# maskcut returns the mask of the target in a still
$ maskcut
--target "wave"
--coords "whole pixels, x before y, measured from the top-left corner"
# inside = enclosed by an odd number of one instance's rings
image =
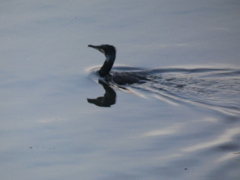
[[[109,84],[116,89],[125,90],[130,88],[135,90],[139,93],[134,94],[139,94],[143,96],[146,94],[152,95],[154,97],[165,101],[173,104],[184,103],[193,104],[199,106],[203,106],[209,109],[213,109],[221,112],[225,114],[232,115],[240,114],[240,70],[236,69],[212,68],[162,68],[154,69],[150,70],[141,68],[135,68],[123,66],[117,66],[112,69],[113,72],[122,72],[135,73],[142,76],[146,77],[148,80],[144,83],[127,85],[123,86],[118,86],[113,83]],[[89,70],[90,74],[91,72],[90,78],[96,81],[99,78],[96,72],[100,67],[96,67]]]

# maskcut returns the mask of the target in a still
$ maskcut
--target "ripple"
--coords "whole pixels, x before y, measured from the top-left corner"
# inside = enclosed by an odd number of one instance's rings
[[[217,111],[229,115],[234,116],[240,114],[240,102],[238,97],[240,97],[240,70],[236,69],[212,68],[192,68],[188,69],[184,68],[162,68],[154,69],[150,70],[141,68],[135,68],[124,66],[115,66],[112,71],[115,72],[126,72],[135,73],[142,76],[145,76],[148,80],[144,83],[121,86],[111,83],[109,84],[118,89],[122,90],[133,89],[138,90],[138,95],[144,97],[146,93],[151,95],[151,96],[169,103],[175,105],[179,103],[185,103],[192,104]],[[90,73],[89,77],[96,82],[100,78],[96,73],[99,67],[95,67],[88,70]]]

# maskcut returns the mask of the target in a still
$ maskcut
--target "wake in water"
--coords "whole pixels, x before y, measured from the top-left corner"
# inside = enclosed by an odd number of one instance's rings
[[[146,77],[147,80],[143,83],[137,83],[129,85],[121,86],[114,84],[114,82],[108,82],[109,85],[115,88],[126,91],[130,88],[136,89],[140,96],[144,91],[150,94],[159,99],[172,103],[189,103],[194,104],[198,106],[203,106],[207,108],[216,110],[221,112],[225,114],[233,115],[240,114],[240,70],[234,69],[217,69],[201,68],[193,69],[173,68],[169,68],[149,70],[140,69],[136,68],[124,67],[113,67],[113,73],[118,73],[125,72],[134,73],[138,75]],[[99,78],[97,75],[96,70],[99,68],[90,69],[91,73],[91,79],[95,80]]]

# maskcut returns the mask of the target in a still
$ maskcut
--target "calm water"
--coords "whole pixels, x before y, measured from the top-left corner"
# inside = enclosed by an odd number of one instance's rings
[[[68,1],[19,1],[10,0],[0,2],[0,52],[1,56],[0,79],[1,116],[0,123],[0,179],[34,179],[38,180],[93,179],[163,179],[238,180],[240,176],[240,99],[240,39],[240,2],[225,0],[210,1],[136,1],[132,2],[96,1],[89,2],[72,0]],[[114,44],[118,49],[116,63],[113,71],[138,73],[149,78],[145,83],[121,86],[111,83],[107,85],[98,79],[96,71],[105,59],[102,54],[87,47],[88,44],[103,44],[105,43]]]

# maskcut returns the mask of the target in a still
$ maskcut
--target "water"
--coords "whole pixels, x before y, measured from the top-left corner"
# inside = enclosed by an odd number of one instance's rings
[[[0,49],[1,53],[0,83],[1,113],[0,128],[0,179],[118,179],[221,179],[239,179],[239,154],[240,150],[239,105],[240,75],[239,58],[240,38],[239,9],[239,1],[147,1],[128,2],[100,1],[85,2],[81,1],[11,1],[1,1],[0,14]],[[99,81],[96,71],[104,60],[102,54],[87,47],[88,44],[105,44],[105,42],[117,46],[117,59],[113,71],[129,71],[147,76],[149,80],[145,83],[121,86],[114,84],[107,85]],[[92,100],[97,98],[101,104],[95,105]]]
[[[118,73],[123,75],[128,74],[135,74],[140,76],[146,78],[145,82],[137,83],[129,85],[123,86],[116,84],[113,82],[102,82],[97,72],[99,68],[90,69],[91,75],[90,77],[95,81],[103,85],[105,84],[105,90],[110,92],[114,97],[110,97],[110,99],[115,97],[116,96],[111,87],[135,94],[144,97],[146,93],[140,93],[143,91],[150,93],[156,98],[173,104],[176,103],[187,103],[205,107],[211,109],[230,115],[239,115],[240,109],[239,110],[240,102],[238,98],[240,94],[240,70],[236,69],[222,69],[200,68],[193,69],[173,68],[169,68],[148,70],[126,67],[114,67],[111,73]],[[141,90],[141,92],[134,92],[128,87]],[[107,86],[109,90],[106,89]]]

